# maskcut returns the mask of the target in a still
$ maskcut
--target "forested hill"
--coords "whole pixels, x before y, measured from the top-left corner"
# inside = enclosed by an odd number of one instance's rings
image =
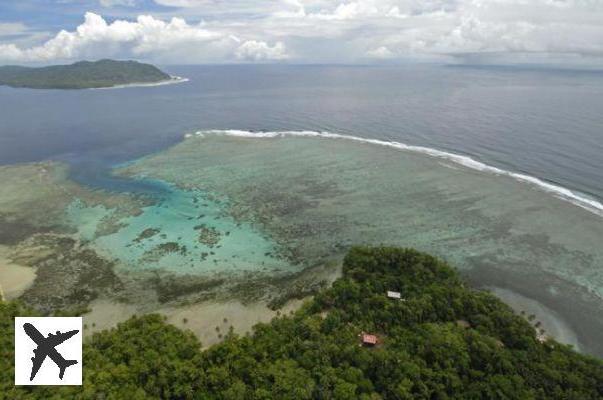
[[[6,66],[0,67],[0,85],[15,87],[46,89],[78,89],[110,87],[120,85],[138,83],[155,83],[171,79],[171,77],[154,66],[133,61],[100,60],[95,62],[83,61],[68,65],[61,65],[36,68],[17,66]]]
[[[539,342],[533,327],[492,295],[467,288],[452,268],[431,256],[414,251],[391,248],[353,248],[345,259],[342,277],[293,315],[280,317],[267,324],[258,325],[251,336],[239,337],[230,334],[225,341],[203,352],[194,336],[165,323],[160,315],[152,315],[133,318],[112,330],[96,334],[85,344],[84,365],[84,385],[80,387],[54,387],[14,388],[12,365],[13,316],[25,313],[17,304],[7,302],[0,307],[1,397],[17,399],[272,399],[603,399],[603,363],[553,341]],[[360,332],[375,334],[378,340],[377,346],[367,347],[360,345]],[[401,292],[402,299],[392,299],[385,294],[389,290]]]

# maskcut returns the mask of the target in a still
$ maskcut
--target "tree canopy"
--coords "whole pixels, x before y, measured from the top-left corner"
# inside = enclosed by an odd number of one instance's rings
[[[68,65],[60,65],[35,68],[16,66],[0,66],[0,85],[16,87],[43,89],[74,89],[97,88],[136,83],[153,83],[171,79],[171,77],[154,66],[133,61],[100,60],[95,62],[83,61]]]
[[[257,325],[251,335],[241,337],[230,333],[223,342],[203,351],[194,335],[171,326],[159,314],[134,317],[113,329],[94,334],[84,345],[84,383],[82,387],[13,387],[13,317],[31,313],[16,303],[0,303],[0,370],[0,397],[13,399],[349,399],[603,399],[603,363],[552,340],[540,342],[533,327],[493,295],[467,287],[451,267],[432,256],[409,249],[355,247],[345,257],[342,277],[291,315],[275,318],[270,323]],[[359,336],[364,331],[378,336],[378,345],[362,347]],[[400,291],[403,300],[387,298],[387,290]]]

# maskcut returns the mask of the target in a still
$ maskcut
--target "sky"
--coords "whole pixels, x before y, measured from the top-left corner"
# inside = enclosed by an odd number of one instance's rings
[[[0,0],[0,64],[49,64],[100,58],[133,59],[164,64],[251,63],[340,63],[347,64],[421,62],[434,62],[468,64],[498,64],[579,65],[603,68],[603,0]]]

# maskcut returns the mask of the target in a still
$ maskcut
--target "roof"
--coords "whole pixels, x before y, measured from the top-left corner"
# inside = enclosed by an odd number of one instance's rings
[[[401,296],[400,292],[391,291],[387,291],[387,296],[391,298],[401,299]]]
[[[362,342],[366,344],[376,344],[377,342],[377,338],[375,335],[367,334],[362,334]]]
[[[470,328],[471,326],[471,325],[468,321],[460,319],[456,321],[457,326],[461,327],[462,328]]]

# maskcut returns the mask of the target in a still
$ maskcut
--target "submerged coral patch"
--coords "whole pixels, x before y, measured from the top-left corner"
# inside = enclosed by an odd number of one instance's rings
[[[125,268],[168,271],[172,273],[205,275],[225,272],[235,274],[244,272],[279,273],[297,270],[286,259],[279,257],[276,243],[249,223],[238,221],[226,213],[228,203],[217,195],[196,189],[189,189],[156,181],[152,181],[159,189],[151,204],[142,208],[142,212],[119,219],[119,228],[110,234],[94,235],[102,221],[110,217],[111,210],[88,207],[76,201],[70,208],[70,214],[73,225],[79,228],[79,233],[90,240],[90,245],[109,258],[118,260]]]
[[[160,229],[156,228],[148,228],[144,230],[132,241],[135,243],[139,243],[146,239],[148,239],[160,233],[161,231]]]

